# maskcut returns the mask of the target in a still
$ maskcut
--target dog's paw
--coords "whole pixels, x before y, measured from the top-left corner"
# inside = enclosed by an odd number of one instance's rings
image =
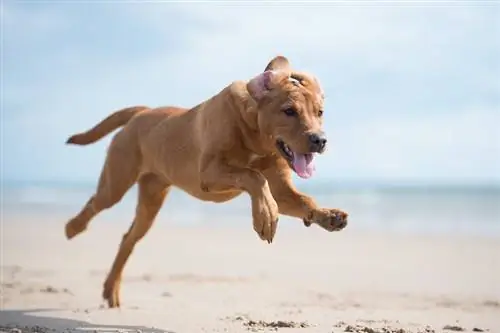
[[[253,223],[254,229],[262,240],[272,243],[277,229],[279,216],[279,211],[278,206],[271,194],[265,195],[261,198],[252,201]]]
[[[82,223],[79,220],[75,219],[71,219],[65,226],[65,235],[68,240],[72,239],[73,238],[84,231],[85,231],[86,227],[86,225]]]
[[[119,308],[120,306],[120,302],[119,291],[117,287],[117,284],[111,281],[107,280],[106,281],[103,286],[103,289],[102,296],[104,300],[108,305],[109,308]]]
[[[348,214],[345,212],[338,209],[319,209],[313,212],[309,218],[303,220],[305,225],[309,226],[313,223],[317,224],[324,229],[331,232],[334,231],[339,231],[343,229],[347,226],[348,220]]]

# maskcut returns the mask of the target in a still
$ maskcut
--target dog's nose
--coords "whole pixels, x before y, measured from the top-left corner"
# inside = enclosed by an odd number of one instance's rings
[[[325,149],[327,141],[326,135],[324,133],[320,132],[321,133],[310,133],[309,138],[312,150],[317,152],[321,152]]]

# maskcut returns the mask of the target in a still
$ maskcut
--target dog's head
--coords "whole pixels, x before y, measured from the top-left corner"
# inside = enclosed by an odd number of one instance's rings
[[[327,140],[322,128],[323,108],[324,96],[318,80],[313,76],[307,73],[292,71],[288,61],[284,56],[277,56],[267,66],[264,72],[247,82],[247,89],[250,95],[258,103],[258,122],[260,131],[273,139],[277,151],[285,158],[292,169],[302,178],[309,178],[314,171],[313,161],[315,154],[325,152]]]

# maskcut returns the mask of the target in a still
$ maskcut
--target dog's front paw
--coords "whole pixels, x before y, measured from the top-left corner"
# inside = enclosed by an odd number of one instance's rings
[[[339,231],[343,229],[347,226],[347,221],[348,215],[346,212],[336,209],[319,209],[312,212],[308,218],[303,220],[305,225],[309,226],[313,223],[317,224],[324,229],[331,232],[334,231]]]
[[[278,206],[272,195],[264,195],[260,198],[253,200],[252,204],[253,222],[254,229],[262,240],[272,243],[274,237],[277,229],[279,215],[279,211]]]

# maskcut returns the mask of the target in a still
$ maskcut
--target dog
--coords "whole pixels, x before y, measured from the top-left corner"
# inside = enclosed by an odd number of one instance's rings
[[[154,108],[143,106],[129,107],[113,113],[89,130],[72,136],[67,140],[67,144],[85,145],[95,142],[116,129],[122,127],[112,138],[95,193],[76,216],[65,225],[66,238],[71,239],[84,231],[93,217],[116,204],[134,184],[138,183],[138,200],[134,221],[123,237],[117,254],[103,286],[102,296],[110,308],[120,307],[120,282],[125,265],[135,246],[146,234],[152,225],[170,188],[176,187],[200,200],[219,203],[228,201],[245,192],[251,197],[253,228],[261,240],[271,243],[275,238],[279,213],[301,219],[306,226],[316,224],[328,231],[337,231],[346,227],[348,214],[340,209],[320,208],[311,197],[299,192],[292,183],[292,172],[303,178],[308,178],[314,173],[314,156],[326,151],[327,139],[323,130],[324,95],[318,79],[311,74],[292,70],[287,58],[280,55],[272,59],[261,73],[246,81],[234,81],[212,97],[189,109],[171,106]]]

